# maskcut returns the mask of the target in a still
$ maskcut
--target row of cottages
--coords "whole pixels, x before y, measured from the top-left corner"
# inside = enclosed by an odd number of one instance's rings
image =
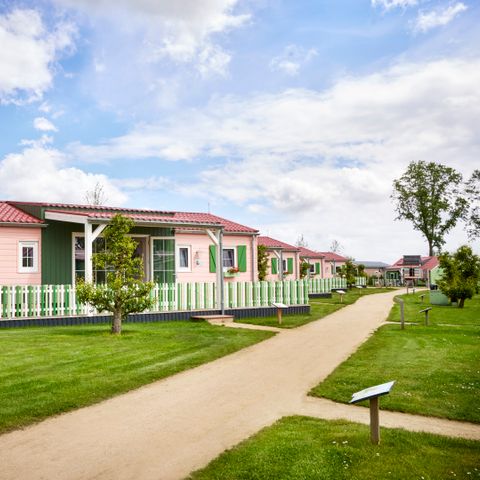
[[[72,284],[80,277],[100,283],[105,279],[106,272],[94,268],[91,261],[92,255],[103,250],[105,246],[102,232],[114,215],[120,213],[131,218],[136,223],[130,235],[139,243],[135,254],[143,259],[145,280],[152,280],[159,283],[188,282],[218,282],[222,276],[228,281],[257,281],[257,230],[211,214],[161,211],[52,203],[41,203],[5,201],[0,203],[0,285]]]
[[[387,282],[397,285],[404,285],[406,284],[417,285],[421,282],[427,284],[429,283],[429,277],[431,270],[438,266],[439,262],[437,256],[406,255],[404,255],[391,266],[386,268],[385,275]]]
[[[297,247],[267,236],[258,236],[258,245],[262,245],[266,247],[268,256],[267,281],[275,281],[287,279],[301,279],[301,264],[306,263],[310,265],[306,275],[310,278],[334,278],[348,259],[332,252],[317,252],[304,247]]]

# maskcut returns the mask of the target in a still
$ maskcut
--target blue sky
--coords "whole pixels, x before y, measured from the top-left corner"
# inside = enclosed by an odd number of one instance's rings
[[[412,160],[438,161],[459,169],[467,178],[480,163],[480,32],[480,2],[471,0],[338,0],[334,1],[230,0],[86,0],[0,1],[0,128],[0,197],[6,199],[84,202],[85,192],[102,183],[108,204],[162,209],[212,212],[260,229],[263,233],[293,243],[302,233],[312,248],[326,251],[335,238],[344,246],[344,253],[359,259],[392,261],[404,253],[426,253],[425,242],[407,223],[395,222],[390,198],[392,182]],[[467,241],[460,226],[449,236],[448,249]]]

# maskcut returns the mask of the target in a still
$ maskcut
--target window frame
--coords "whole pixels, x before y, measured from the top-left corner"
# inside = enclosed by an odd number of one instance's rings
[[[223,271],[227,271],[231,268],[233,268],[237,267],[237,261],[236,248],[234,247],[223,247],[222,250],[222,265]],[[230,250],[233,251],[233,265],[227,266],[224,265],[224,253],[226,250]]]
[[[191,272],[192,270],[192,249],[191,245],[175,245],[176,253],[176,271],[179,272]],[[188,264],[187,267],[184,267],[180,266],[180,250],[182,249],[187,249],[188,254],[187,255],[187,260]]]
[[[22,240],[18,242],[18,273],[38,273],[39,269],[38,255],[39,251],[38,246],[39,248],[39,242],[36,240]],[[33,248],[33,255],[32,257],[33,261],[33,265],[30,267],[23,267],[23,260],[24,258],[23,253],[23,248]]]

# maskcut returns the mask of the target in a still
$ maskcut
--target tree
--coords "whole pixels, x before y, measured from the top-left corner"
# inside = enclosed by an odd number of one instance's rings
[[[141,258],[133,256],[138,243],[127,235],[135,223],[132,220],[117,213],[112,219],[111,223],[104,231],[106,251],[92,255],[94,267],[108,271],[105,285],[96,285],[80,280],[77,286],[77,297],[80,302],[90,304],[100,311],[107,311],[113,313],[112,328],[111,333],[116,334],[121,334],[122,322],[129,313],[141,312],[150,307],[152,303],[150,295],[154,283],[142,281],[143,273],[143,262]]]
[[[300,278],[304,278],[307,276],[310,269],[310,263],[309,263],[305,261],[301,261],[300,266]]]
[[[295,243],[295,246],[300,247],[308,248],[308,243],[304,237],[303,233],[300,235]]]
[[[460,247],[455,253],[451,254],[447,252],[440,255],[439,260],[439,264],[442,271],[442,276],[438,283],[439,289],[453,302],[458,302],[458,307],[463,308],[466,299],[471,299],[478,290],[480,278],[480,257],[474,254],[469,246],[464,245]]]
[[[344,278],[346,278],[347,284],[347,286],[351,286],[355,284],[355,278],[357,274],[357,267],[353,262],[354,258],[348,258],[345,263],[341,266],[339,274]]]
[[[341,252],[343,249],[343,247],[338,240],[334,239],[331,244],[330,247],[330,252],[337,253],[341,253]]]
[[[467,230],[469,238],[473,240],[480,237],[480,170],[475,170],[466,184],[466,193],[470,208],[467,220]]]
[[[268,267],[268,261],[269,255],[268,257],[267,247],[264,245],[258,245],[257,250],[257,261],[258,279],[261,281],[265,281],[267,277]]]
[[[393,183],[394,190],[391,197],[396,204],[397,220],[407,220],[412,222],[414,229],[420,231],[427,240],[430,256],[434,255],[434,247],[440,251],[445,242],[444,237],[456,224],[458,220],[464,218],[467,210],[467,203],[462,194],[462,175],[454,169],[434,162],[419,161],[410,163],[405,173]]]
[[[85,194],[85,200],[88,205],[96,206],[103,205],[107,202],[107,198],[105,194],[103,185],[99,182],[97,182],[92,190],[88,190]]]

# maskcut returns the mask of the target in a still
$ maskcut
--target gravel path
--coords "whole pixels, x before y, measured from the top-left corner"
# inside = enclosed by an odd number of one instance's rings
[[[0,436],[0,479],[119,479],[180,479],[206,464],[222,452],[283,416],[308,412],[312,415],[327,417],[338,411],[337,403],[313,404],[305,397],[306,393],[352,353],[386,318],[396,291],[383,294],[369,295],[321,320],[293,330],[285,330],[268,340],[223,358],[92,406],[49,419],[32,427]],[[416,428],[418,421],[414,418],[402,426]]]

